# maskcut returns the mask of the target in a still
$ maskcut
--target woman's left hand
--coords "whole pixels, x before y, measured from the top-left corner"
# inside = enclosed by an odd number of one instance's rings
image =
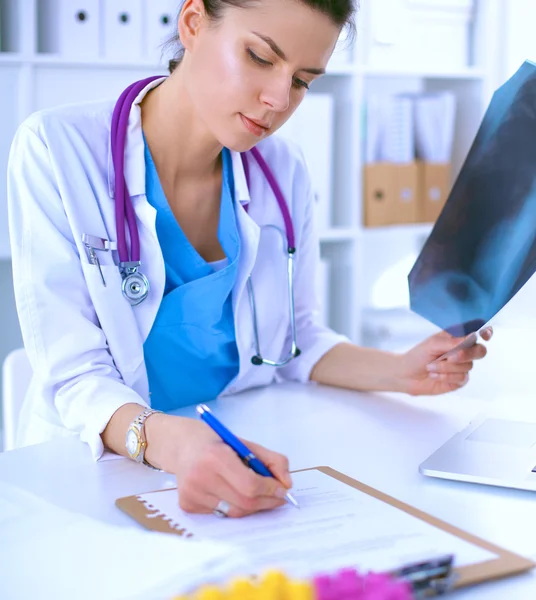
[[[488,353],[484,345],[478,343],[471,347],[462,349],[445,359],[434,364],[433,361],[462,342],[464,338],[455,338],[444,331],[430,337],[407,352],[402,357],[402,388],[412,395],[437,395],[457,390],[467,384],[469,377],[469,372],[473,367],[473,361],[483,358]],[[480,333],[483,340],[487,341],[492,338],[493,331],[491,327],[486,327]]]

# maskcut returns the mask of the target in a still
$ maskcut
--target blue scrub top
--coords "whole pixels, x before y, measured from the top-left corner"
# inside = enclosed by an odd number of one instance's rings
[[[216,398],[238,373],[239,359],[235,335],[232,301],[232,291],[236,278],[240,246],[234,206],[234,185],[231,156],[227,149],[222,150],[223,172],[218,238],[227,260],[211,264],[206,262],[191,244],[178,223],[166,199],[147,142],[145,148],[146,178],[146,190],[148,201],[156,210],[156,231],[164,257],[166,277],[164,296],[151,331],[144,345],[144,351],[152,408],[167,411]]]

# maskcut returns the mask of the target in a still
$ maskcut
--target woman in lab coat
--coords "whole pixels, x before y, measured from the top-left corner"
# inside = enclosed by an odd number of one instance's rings
[[[277,476],[274,480],[254,474],[203,422],[166,414],[179,407],[281,380],[313,381],[356,390],[390,390],[416,394],[442,394],[465,385],[472,362],[486,354],[482,344],[459,352],[453,359],[429,367],[431,362],[460,341],[442,332],[401,355],[356,346],[318,323],[314,284],[318,253],[311,187],[301,154],[294,146],[270,136],[293,114],[311,83],[323,73],[342,27],[351,22],[352,0],[262,0],[252,3],[235,0],[184,0],[177,29],[182,47],[181,60],[169,78],[152,81],[138,94],[130,110],[125,154],[125,179],[134,210],[141,249],[141,267],[151,286],[145,301],[132,306],[122,292],[123,279],[113,247],[117,228],[126,226],[115,218],[116,179],[110,141],[114,102],[74,105],[35,113],[19,127],[10,154],[8,184],[11,240],[16,298],[24,342],[35,374],[20,419],[19,444],[37,443],[57,436],[76,435],[88,443],[96,460],[109,453],[122,454],[177,475],[181,505],[186,511],[209,512],[218,509],[232,517],[278,506],[291,482],[286,458],[252,443],[251,448]],[[256,162],[249,160],[249,187],[239,153],[256,146],[276,179],[290,211],[295,234],[294,311],[299,355],[280,368],[259,363],[258,357],[277,362],[288,357],[293,340],[288,297],[286,247],[274,225],[284,231],[284,221],[270,185]],[[251,276],[259,335],[255,331],[247,282]],[[95,239],[108,240],[95,250]]]

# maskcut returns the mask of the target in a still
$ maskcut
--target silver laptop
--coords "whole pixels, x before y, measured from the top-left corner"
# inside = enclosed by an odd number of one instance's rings
[[[490,414],[480,416],[449,440],[420,465],[419,469],[421,473],[428,476],[505,487],[536,491],[536,419],[533,413],[530,419],[524,414],[506,416]]]

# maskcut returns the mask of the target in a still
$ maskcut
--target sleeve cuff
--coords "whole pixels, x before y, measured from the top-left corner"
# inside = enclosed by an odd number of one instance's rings
[[[136,394],[135,398],[127,400],[123,397],[114,402],[109,401],[98,410],[95,406],[92,411],[88,411],[87,420],[84,427],[80,433],[80,440],[88,444],[92,455],[95,461],[102,460],[109,460],[113,458],[123,458],[105,448],[101,436],[106,427],[113,415],[120,407],[130,403],[140,404],[140,413],[144,408],[149,408],[149,406],[141,397]]]
[[[318,327],[311,339],[302,346],[299,345],[301,352],[300,356],[281,369],[280,372],[282,379],[289,380],[295,380],[304,383],[309,381],[311,373],[314,367],[322,357],[334,347],[342,343],[349,343],[350,341],[345,335],[338,334],[327,328]]]

